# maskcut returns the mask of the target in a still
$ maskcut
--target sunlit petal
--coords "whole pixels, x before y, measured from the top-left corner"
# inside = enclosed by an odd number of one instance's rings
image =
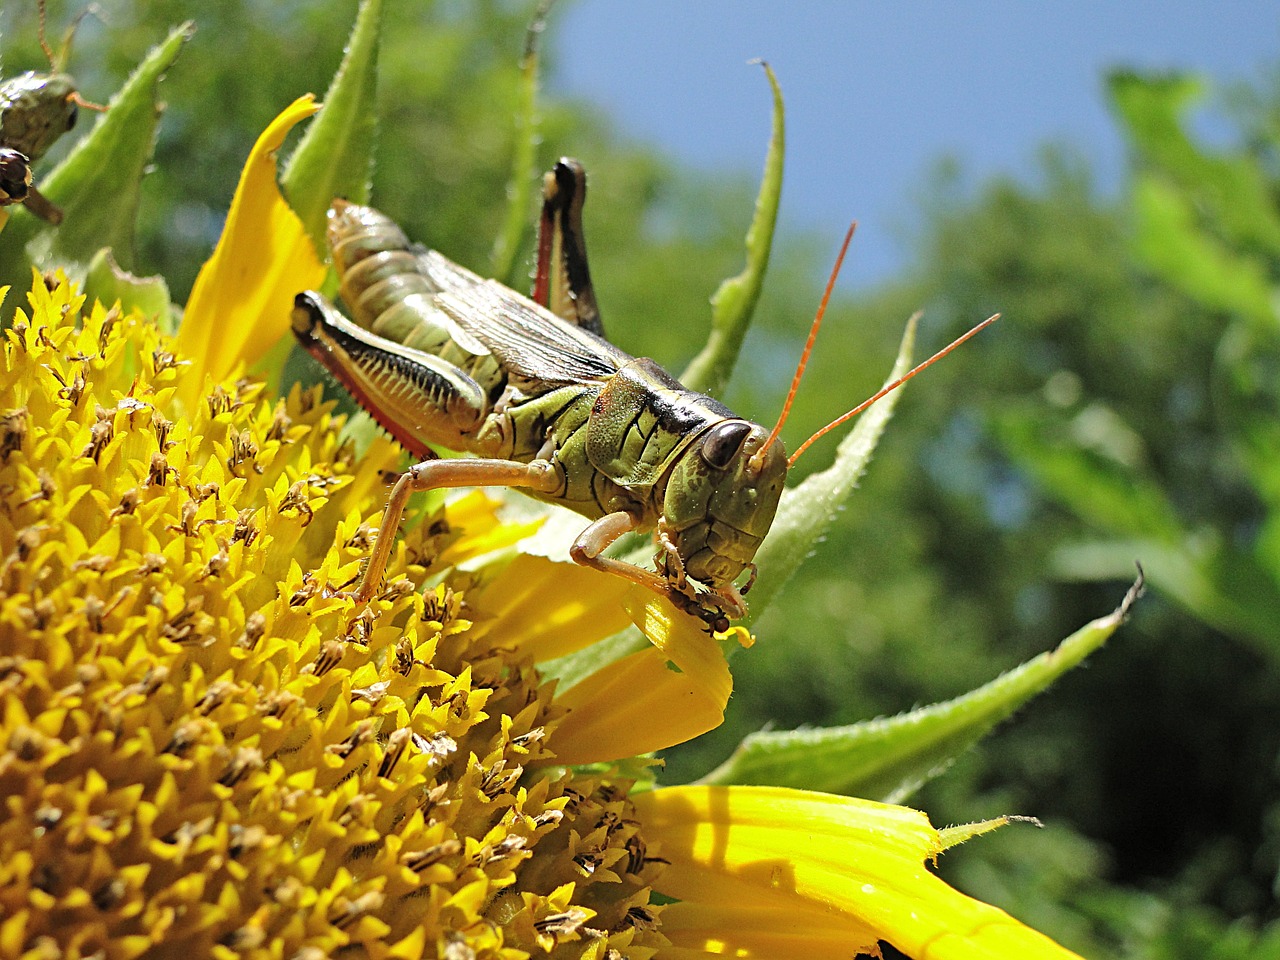
[[[478,619],[478,626],[500,628],[503,643],[538,663],[562,656],[619,632],[631,622],[621,602],[630,590],[627,581],[573,563],[557,562],[541,556],[520,553],[471,600],[483,619]]]
[[[256,142],[242,172],[221,236],[213,254],[199,273],[187,304],[178,340],[179,349],[197,362],[179,389],[188,405],[204,391],[206,375],[216,380],[228,376],[239,362],[251,363],[288,331],[293,296],[299,291],[320,286],[326,272],[301,222],[281,195],[276,177],[276,153],[290,129],[320,109],[310,94],[296,100],[271,123]]]
[[[842,797],[776,788],[746,787],[672,787],[633,798],[648,841],[660,844],[659,855],[669,863],[656,885],[659,891],[682,902],[663,913],[663,932],[677,947],[712,954],[747,956],[845,957],[885,940],[917,960],[990,957],[1065,958],[1076,956],[998,909],[960,894],[925,867],[941,850],[940,838],[923,814],[907,808]]]
[[[675,610],[667,601],[655,598],[643,588],[633,587],[627,590],[626,606],[634,621],[654,646],[609,664],[559,695],[556,702],[571,709],[557,734],[557,754],[570,763],[601,761],[647,753],[686,741],[720,725],[733,682],[720,643],[708,636],[700,622]]]

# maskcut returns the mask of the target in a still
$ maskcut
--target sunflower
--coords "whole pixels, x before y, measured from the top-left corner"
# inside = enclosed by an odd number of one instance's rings
[[[657,785],[643,754],[689,739],[717,724],[732,686],[721,645],[687,617],[614,578],[516,550],[537,523],[510,521],[486,494],[462,493],[432,510],[396,545],[384,592],[368,607],[348,599],[400,453],[383,439],[358,456],[318,387],[274,397],[243,371],[286,317],[292,292],[318,284],[324,270],[275,184],[274,153],[289,128],[316,108],[306,99],[287,109],[254,146],[218,248],[197,283],[176,341],[139,312],[89,303],[64,276],[37,277],[0,350],[0,956],[24,957],[523,958],[849,957],[887,942],[915,958],[1072,956],[999,910],[956,892],[927,869],[946,847],[984,828],[936,831],[917,810],[788,788]],[[544,676],[539,667],[635,623],[651,643],[567,685]],[[273,256],[248,255],[266,237]]]

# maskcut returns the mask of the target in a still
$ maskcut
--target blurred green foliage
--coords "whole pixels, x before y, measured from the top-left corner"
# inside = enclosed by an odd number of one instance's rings
[[[984,419],[1013,461],[991,454],[982,463],[1019,514],[1005,541],[1038,570],[1063,578],[1059,598],[1090,593],[1089,580],[1124,576],[1135,558],[1143,559],[1160,599],[1148,606],[1134,631],[1096,662],[1088,708],[1065,716],[1053,706],[1032,712],[1019,732],[1041,742],[1024,760],[1037,763],[1061,749],[1085,778],[1042,767],[1037,813],[1072,808],[1072,819],[1102,845],[1104,875],[1148,891],[1101,887],[1091,878],[1052,900],[1077,905],[1077,921],[1102,949],[1130,956],[1274,956],[1280,810],[1276,804],[1277,730],[1280,555],[1276,554],[1278,454],[1276,279],[1280,275],[1277,88],[1237,92],[1232,144],[1209,150],[1189,133],[1200,85],[1188,77],[1115,74],[1109,83],[1113,107],[1131,145],[1131,177],[1118,206],[1099,204],[1081,171],[1051,158],[1043,189],[996,184],[938,217],[928,264],[936,267],[934,296],[961,315],[999,301],[1019,323],[1002,345],[1022,354],[1013,364],[998,356],[987,381],[999,390],[981,399]],[[1072,676],[1059,689],[1068,695],[1082,678]],[[1002,746],[985,754],[997,763]]]
[[[1144,558],[1157,588],[1130,628],[1093,662],[914,799],[940,822],[1025,812],[1051,823],[1044,832],[1012,827],[948,855],[942,866],[969,888],[1091,956],[1231,958],[1280,954],[1275,891],[1280,825],[1276,772],[1280,707],[1280,449],[1275,282],[1280,271],[1280,84],[1236,95],[1237,142],[1215,153],[1187,134],[1186,114],[1198,89],[1189,79],[1118,76],[1111,83],[1116,112],[1133,145],[1133,178],[1119,199],[1100,196],[1085,164],[1065,148],[1046,152],[1035,184],[999,180],[972,188],[944,167],[933,185],[916,267],[872,295],[831,308],[840,335],[823,338],[787,432],[793,443],[880,384],[907,315],[924,305],[921,341],[928,351],[995,310],[1007,319],[910,388],[865,481],[823,547],[757,627],[762,642],[734,662],[736,692],[725,727],[669,756],[669,779],[699,776],[762,726],[840,725],[958,695],[1041,651],[1117,602],[1130,566]],[[106,97],[174,25],[194,17],[198,30],[160,86],[166,105],[131,262],[138,273],[163,273],[179,303],[214,243],[249,145],[280,108],[305,91],[324,92],[355,16],[356,2],[108,2],[82,26],[69,64],[87,98]],[[382,41],[374,199],[415,238],[484,273],[503,215],[521,93],[519,64],[530,4],[389,1]],[[586,216],[595,282],[611,337],[625,349],[680,370],[704,340],[716,284],[739,269],[760,157],[742,157],[740,179],[684,172],[583,104],[542,102],[540,167],[564,152],[579,157],[593,176]],[[752,369],[727,394],[734,409],[767,422],[777,410],[828,265],[816,255],[828,237],[780,236],[742,364]],[[33,1],[0,10],[6,72],[40,67]],[[824,467],[829,447],[806,456],[799,474]],[[51,3],[51,23],[67,23],[79,8]],[[555,73],[552,44],[543,71]]]
[[[1051,545],[1049,561],[1066,578],[1092,578],[1115,573],[1130,556],[1142,556],[1162,598],[1199,620],[1197,625],[1164,610],[1163,655],[1153,655],[1149,689],[1161,699],[1127,711],[1127,720],[1164,736],[1142,754],[1130,747],[1136,775],[1179,802],[1162,817],[1175,889],[1190,912],[1166,916],[1168,948],[1214,956],[1259,955],[1265,941],[1274,953],[1280,932],[1274,924],[1252,945],[1245,926],[1225,919],[1245,913],[1259,922],[1275,918],[1280,816],[1275,763],[1280,737],[1274,719],[1280,703],[1280,455],[1280,320],[1276,284],[1280,276],[1280,89],[1241,91],[1236,98],[1237,142],[1229,149],[1209,149],[1188,132],[1204,86],[1191,77],[1116,74],[1110,79],[1110,96],[1132,148],[1132,174],[1125,203],[1126,265],[1142,295],[1131,341],[1147,347],[1147,364],[1128,362],[1099,381],[1095,371],[1109,351],[1134,349],[1113,340],[1049,377],[1074,377],[1052,404],[1010,403],[993,420],[1008,449],[1039,490],[1074,515]]]

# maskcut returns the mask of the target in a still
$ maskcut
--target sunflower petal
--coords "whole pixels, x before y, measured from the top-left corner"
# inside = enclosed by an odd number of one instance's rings
[[[701,624],[639,587],[629,588],[624,603],[636,624],[654,645],[605,666],[558,696],[556,701],[572,711],[556,732],[556,754],[566,764],[606,761],[643,754],[684,742],[720,725],[733,682],[721,646],[703,631]]]
[[[186,308],[178,340],[180,351],[204,363],[193,368],[178,389],[189,406],[204,389],[205,377],[225,378],[240,361],[250,362],[266,351],[287,329],[293,297],[298,291],[319,286],[326,273],[300,220],[283,199],[276,180],[276,153],[291,128],[320,109],[310,94],[297,99],[272,122],[255,143],[241,175],[220,241],[197,277]]]
[[[941,838],[922,813],[903,807],[789,789],[741,787],[672,787],[632,797],[647,840],[661,844],[654,852],[669,862],[656,887],[680,902],[663,913],[663,934],[687,954],[778,955],[847,957],[885,940],[917,960],[990,957],[1067,958],[1076,956],[1002,911],[955,891],[924,866],[941,851]]]
[[[520,553],[484,587],[483,591],[470,601],[476,610],[486,615],[483,622],[500,628],[504,646],[540,662],[565,655],[620,631],[630,622],[621,604],[630,584],[620,578],[571,563],[557,562],[541,556]]]

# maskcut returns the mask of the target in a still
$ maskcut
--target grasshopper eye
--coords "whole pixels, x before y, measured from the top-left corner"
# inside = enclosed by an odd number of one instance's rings
[[[74,101],[69,104],[69,109],[67,113],[67,118],[66,129],[69,131],[75,127],[78,116],[78,106]]]
[[[720,423],[711,429],[702,444],[700,452],[704,460],[712,467],[718,469],[726,469],[740,449],[743,442],[751,430],[751,425],[745,421],[735,420]]]

